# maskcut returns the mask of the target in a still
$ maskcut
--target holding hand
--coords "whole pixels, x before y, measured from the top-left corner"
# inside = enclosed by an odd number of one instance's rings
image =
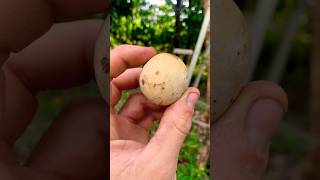
[[[110,149],[111,179],[122,180],[120,179],[131,180],[146,180],[151,179],[155,180],[170,179],[175,179],[179,152],[184,140],[192,125],[192,115],[194,110],[194,106],[198,100],[200,92],[195,88],[189,88],[177,102],[164,109],[149,102],[143,95],[139,93],[131,95],[120,111],[116,112],[114,108],[121,96],[121,91],[131,89],[137,87],[140,73],[142,69],[137,67],[145,63],[156,54],[155,50],[151,48],[125,45],[116,48],[111,52],[110,59]],[[161,118],[159,127],[154,136],[149,140],[150,131],[153,121],[158,118]]]

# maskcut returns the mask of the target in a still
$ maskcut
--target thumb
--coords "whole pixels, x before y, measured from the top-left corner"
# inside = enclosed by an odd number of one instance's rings
[[[272,137],[284,113],[287,109],[288,103],[287,97],[284,91],[277,84],[267,81],[257,81],[248,84],[242,91],[235,102],[211,128],[211,147],[214,152],[211,157],[212,167],[215,171],[212,179],[235,179],[239,180],[256,179],[261,179],[266,167],[268,160],[268,152]],[[236,172],[238,173],[230,173],[230,171]]]
[[[183,143],[186,136],[191,128],[192,122],[192,116],[194,111],[194,107],[199,98],[200,94],[199,90],[195,88],[189,88],[178,101],[173,104],[167,108],[162,117],[160,123],[158,130],[150,141],[148,145],[150,149],[156,149],[157,154],[161,153],[160,157],[165,158],[173,159],[177,159],[179,154],[180,149]]]

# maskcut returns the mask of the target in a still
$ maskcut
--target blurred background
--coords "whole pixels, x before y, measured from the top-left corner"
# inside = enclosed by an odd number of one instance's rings
[[[38,104],[38,108],[35,116],[31,124],[27,128],[22,136],[18,140],[15,145],[15,150],[19,160],[22,165],[25,162],[35,146],[39,141],[41,137],[45,132],[58,115],[61,109],[64,105],[77,98],[85,96],[101,96],[96,85],[93,81],[83,86],[60,90],[56,90],[41,92],[37,95]],[[104,20],[107,14],[103,13],[92,16],[80,18],[83,19],[99,19]]]
[[[316,0],[234,0],[243,12],[247,20],[250,31],[251,41],[251,54],[250,59],[252,63],[252,80],[268,79],[280,84],[288,94],[289,102],[289,111],[281,122],[278,130],[272,141],[269,164],[266,175],[264,179],[269,180],[316,180],[320,179],[320,151],[319,147],[320,137],[320,87],[319,89],[320,79],[320,35],[320,1]]]
[[[111,26],[110,31],[110,38],[111,48],[121,44],[128,44],[155,47],[158,53],[165,52],[176,54],[186,63],[188,67],[193,67],[191,73],[192,74],[191,85],[199,88],[201,92],[200,100],[196,107],[195,113],[193,119],[193,124],[191,132],[188,136],[181,150],[179,158],[177,174],[177,179],[186,180],[203,180],[210,179],[209,169],[210,139],[209,104],[209,92],[210,88],[208,75],[209,73],[209,41],[208,22],[204,24],[205,14],[205,10],[209,7],[208,1],[198,0],[111,0],[110,22]],[[132,91],[126,91],[123,95],[117,107],[119,110]],[[157,127],[157,123],[154,124],[153,132]],[[140,91],[138,89],[133,91]]]

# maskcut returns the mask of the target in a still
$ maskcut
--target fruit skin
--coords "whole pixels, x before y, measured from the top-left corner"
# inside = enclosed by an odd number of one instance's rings
[[[140,88],[142,92],[149,100],[155,104],[165,106],[169,105],[173,103],[179,99],[188,87],[187,76],[187,68],[181,59],[176,56],[172,54],[166,53],[160,53],[149,60],[144,66],[139,79]]]
[[[242,89],[247,83],[249,79],[250,62],[249,61],[249,36],[245,20],[240,10],[232,0],[215,0],[213,4],[213,20],[212,18],[213,25],[212,32],[213,36],[211,38],[212,48],[211,52],[213,59],[212,63],[213,67],[212,74],[213,90],[211,106],[211,118],[213,122],[217,121],[226,110],[232,105]]]
[[[107,26],[108,22],[106,21],[109,19],[106,19],[102,27],[97,40],[95,47],[94,62],[94,66],[95,78],[100,92],[103,98],[107,103],[109,102],[107,98],[109,93],[109,89],[107,81],[109,78],[109,71],[108,73],[109,67],[109,61],[110,63],[109,57],[109,53],[107,31],[108,33]]]

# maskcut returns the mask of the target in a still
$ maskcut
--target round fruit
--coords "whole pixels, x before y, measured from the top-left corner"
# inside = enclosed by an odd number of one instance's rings
[[[173,103],[179,99],[188,87],[187,76],[187,68],[181,59],[174,55],[167,53],[162,53],[155,56],[148,61],[144,66],[139,79],[140,88],[142,92],[149,100],[155,104],[165,106],[169,105]]]

